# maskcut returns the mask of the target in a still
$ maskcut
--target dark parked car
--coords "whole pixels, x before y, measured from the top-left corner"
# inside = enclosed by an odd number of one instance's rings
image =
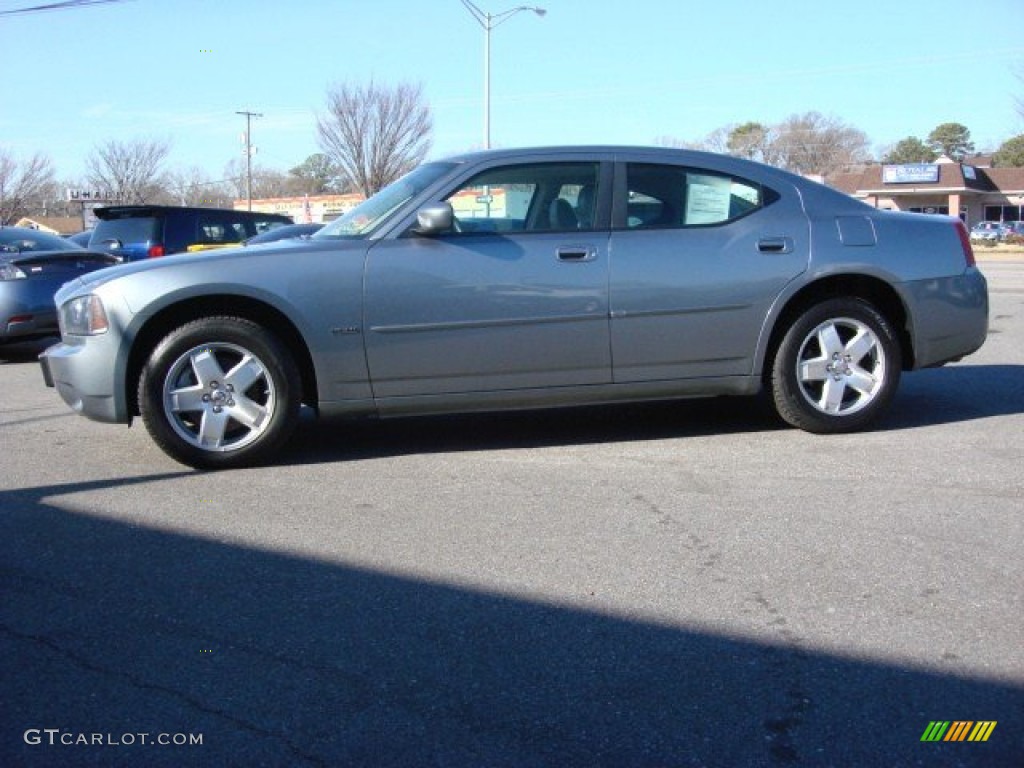
[[[289,224],[273,227],[244,241],[243,246],[255,245],[293,238],[308,237],[321,229],[325,225],[318,223],[301,223],[299,224]]]
[[[64,238],[84,248],[87,248],[92,235],[92,230],[90,229],[67,236]]]
[[[63,283],[90,271],[118,263],[117,258],[104,253],[90,252],[61,237],[32,229],[16,227],[0,227],[0,344],[43,338],[57,334],[58,326],[54,295]]]
[[[880,211],[800,176],[735,158],[682,150],[600,147],[488,151],[423,165],[305,240],[125,265],[84,277],[58,293],[63,339],[41,355],[44,378],[74,410],[99,421],[127,423],[138,413],[160,448],[183,463],[206,468],[238,467],[271,457],[296,427],[302,403],[326,413],[360,416],[529,408],[767,391],[784,421],[815,433],[849,432],[875,424],[893,398],[902,372],[957,360],[982,346],[988,326],[988,285],[975,264],[967,233],[957,218]]]
[[[294,223],[290,217],[277,214],[210,208],[141,205],[137,206],[113,206],[94,209],[98,220],[88,247],[119,255],[125,262],[191,251],[205,250],[236,245],[275,226]]]

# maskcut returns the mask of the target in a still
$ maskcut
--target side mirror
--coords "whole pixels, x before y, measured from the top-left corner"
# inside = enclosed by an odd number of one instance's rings
[[[454,222],[454,214],[451,204],[446,202],[432,204],[421,208],[417,213],[417,224],[412,230],[416,235],[431,236],[452,231]]]

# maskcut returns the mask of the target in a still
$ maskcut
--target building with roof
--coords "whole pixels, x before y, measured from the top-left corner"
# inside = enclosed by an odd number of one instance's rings
[[[15,226],[34,229],[61,236],[74,234],[82,230],[82,218],[76,217],[32,216],[34,217],[23,217],[15,222]]]
[[[978,157],[962,163],[943,158],[929,164],[891,165],[871,165],[860,171],[832,176],[826,181],[829,185],[880,209],[951,215],[958,216],[969,226],[981,221],[1024,221],[1024,168],[991,168],[987,158]]]
[[[286,197],[253,199],[251,203],[252,210],[264,213],[276,213],[291,216],[296,223],[312,223],[329,222],[353,208],[365,199],[363,195],[355,193],[310,196],[309,195]],[[233,205],[234,210],[246,210],[249,206],[248,200],[234,200]]]

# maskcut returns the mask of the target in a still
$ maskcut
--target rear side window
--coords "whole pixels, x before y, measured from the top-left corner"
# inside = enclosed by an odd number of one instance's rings
[[[215,214],[202,214],[198,217],[195,244],[228,244],[237,243],[243,240],[248,236],[243,222],[229,215]]]
[[[103,219],[98,221],[89,242],[91,248],[122,248],[132,246],[146,246],[159,240],[159,219],[150,216]]]
[[[627,169],[627,186],[628,192],[625,227],[632,229],[675,228],[723,225],[747,215],[763,207],[774,198],[771,192],[755,182],[701,169],[649,164],[628,164]]]

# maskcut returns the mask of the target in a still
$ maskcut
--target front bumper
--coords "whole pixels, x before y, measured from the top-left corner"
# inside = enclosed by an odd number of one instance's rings
[[[118,363],[116,340],[109,333],[94,337],[66,339],[44,350],[39,359],[44,381],[48,387],[55,388],[64,402],[74,410],[92,420],[109,423],[132,423],[124,395],[124,388],[118,384],[120,378],[117,372],[121,367]]]

